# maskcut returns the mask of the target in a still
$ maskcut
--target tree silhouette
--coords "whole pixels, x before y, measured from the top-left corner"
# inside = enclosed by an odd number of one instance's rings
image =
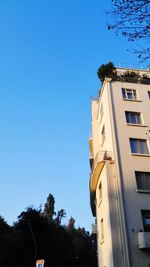
[[[68,231],[70,229],[71,230],[75,228],[75,220],[72,216],[69,220],[67,227]]]
[[[56,215],[55,210],[55,200],[53,195],[51,194],[49,194],[47,198],[47,202],[45,204],[43,213],[45,217],[46,216],[48,219],[48,220],[52,221],[54,216]]]
[[[37,259],[44,259],[45,263],[44,267],[97,267],[96,249],[95,249],[91,240],[91,235],[83,228],[75,229],[75,220],[71,217],[67,226],[62,226],[61,222],[66,213],[65,213],[64,209],[59,210],[54,219],[55,211],[54,203],[55,203],[54,197],[50,194],[43,211],[40,209],[36,209],[32,207],[29,207],[18,216],[18,220],[11,226],[8,225],[4,219],[0,216],[0,266],[9,267],[13,266],[18,267],[35,267],[35,263]]]
[[[0,234],[4,233],[9,232],[11,231],[11,227],[10,227],[2,216],[0,216]]]
[[[66,213],[64,209],[62,209],[58,211],[55,219],[54,220],[57,224],[61,224],[62,220],[62,219],[66,217]]]

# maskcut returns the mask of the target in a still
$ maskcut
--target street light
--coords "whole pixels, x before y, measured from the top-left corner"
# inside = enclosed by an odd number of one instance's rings
[[[29,219],[26,219],[28,225],[32,238],[34,246],[35,254],[35,263],[37,259],[37,248],[38,250],[36,239],[33,232]]]

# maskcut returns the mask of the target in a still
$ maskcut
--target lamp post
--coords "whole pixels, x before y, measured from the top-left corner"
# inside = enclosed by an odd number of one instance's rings
[[[37,256],[37,247],[38,249],[36,239],[33,232],[29,219],[26,219],[28,225],[32,238],[34,246],[35,254],[35,262],[36,264]]]

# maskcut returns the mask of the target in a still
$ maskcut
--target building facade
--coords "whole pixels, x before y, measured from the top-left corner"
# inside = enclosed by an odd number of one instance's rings
[[[92,99],[92,136],[89,140],[91,173],[90,178],[90,199],[93,216],[96,217],[97,229],[98,259],[99,267],[150,267],[150,70],[134,70],[118,68],[116,78],[105,78],[98,98]],[[136,78],[131,77],[127,77],[127,72],[136,72]]]

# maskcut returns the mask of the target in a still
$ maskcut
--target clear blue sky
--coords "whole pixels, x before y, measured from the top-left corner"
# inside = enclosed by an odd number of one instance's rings
[[[91,130],[91,96],[96,96],[100,85],[96,73],[100,64],[110,61],[127,65],[139,63],[135,56],[125,51],[129,46],[128,42],[123,38],[115,36],[113,32],[108,31],[106,25],[107,20],[103,10],[111,6],[111,0],[87,0],[65,1],[59,0],[0,0],[0,6],[0,138],[0,213],[10,224],[14,222],[19,214],[29,205],[36,207],[44,204],[49,193],[54,195],[56,202],[56,210],[65,208],[68,217],[73,216],[76,220],[76,226],[83,226],[89,231],[93,222],[89,202],[89,161],[88,140]]]

